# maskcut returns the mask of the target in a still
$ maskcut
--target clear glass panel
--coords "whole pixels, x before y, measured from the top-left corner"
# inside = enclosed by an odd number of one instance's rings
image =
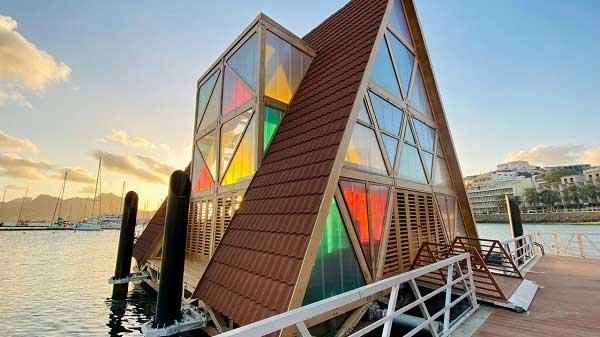
[[[286,103],[289,103],[292,97],[309,67],[311,59],[310,57],[272,33],[267,30],[266,39],[265,72],[266,82],[265,95]]]
[[[345,156],[345,160],[350,163],[354,164],[364,169],[372,172],[385,174],[387,173],[374,131],[369,128],[356,123],[353,132],[347,152]]]
[[[434,183],[436,186],[447,187],[451,187],[450,184],[450,179],[447,167],[445,160],[444,160],[440,158],[436,158],[435,170],[433,180],[434,178]]]
[[[235,109],[241,106],[245,103],[251,100],[253,95],[251,91],[246,85],[246,84],[234,75],[232,71],[226,68],[225,67],[224,78],[224,85],[222,113],[225,117],[227,115]]]
[[[389,161],[391,166],[393,167],[395,160],[397,150],[398,140],[382,133],[381,135],[388,158]]]
[[[443,158],[445,158],[443,151],[443,150],[440,145],[439,138],[436,143],[436,149],[437,153],[436,153],[438,157]]]
[[[256,125],[255,118],[253,118],[245,132],[241,142],[221,183],[223,186],[237,183],[241,179],[251,176],[255,173],[255,164],[256,150],[255,139]]]
[[[433,167],[433,154],[429,153],[430,152],[423,151],[422,153],[426,169],[428,174],[431,175]]]
[[[406,39],[412,44],[412,41],[408,26],[405,18],[404,13],[403,7],[400,0],[394,0],[392,11],[390,15],[389,21],[392,26]]]
[[[340,186],[355,229],[366,261],[370,269],[371,267],[371,257],[369,240],[370,239],[367,210],[367,196],[366,185],[363,183],[340,180]]]
[[[424,115],[430,118],[432,117],[427,95],[421,75],[420,71],[417,71],[414,82],[410,101],[412,106]]]
[[[449,231],[450,229],[448,225],[449,223],[448,212],[448,208],[446,199],[445,195],[441,194],[436,194],[436,198],[438,203],[440,214],[440,215],[445,226]]]
[[[257,35],[255,32],[252,37],[247,40],[228,60],[227,62],[235,71],[252,89],[256,88],[258,49],[258,40]]]
[[[221,130],[220,151],[221,164],[220,165],[220,176],[222,177],[232,158],[235,150],[241,139],[245,129],[249,122],[253,111],[251,110],[245,112],[223,125]]]
[[[208,128],[214,128],[216,125],[217,119],[219,112],[219,108],[221,92],[221,86],[222,76],[217,76],[217,81],[209,100],[203,116],[201,120],[199,119],[200,126],[198,128],[198,133],[202,133],[204,131]]]
[[[216,174],[217,166],[216,168],[217,160],[217,153],[216,130],[213,131],[197,141],[197,145],[208,168],[210,172],[213,179],[216,178]]]
[[[379,85],[388,91],[392,94],[398,97],[402,97],[400,93],[399,85],[396,79],[395,74],[388,49],[384,39],[382,39],[377,55],[374,66],[371,71],[371,80]]]
[[[369,91],[369,95],[375,114],[377,122],[380,128],[393,134],[398,136],[403,117],[403,111],[395,106],[391,104],[373,92]]]
[[[388,196],[389,189],[387,186],[375,185],[370,185],[369,192],[369,199],[371,214],[372,231],[373,235],[372,237],[374,248],[374,261],[377,258],[381,242],[383,231],[385,216],[387,208]]]
[[[450,229],[451,227],[452,231],[452,235],[455,235],[456,231],[455,215],[456,207],[456,198],[452,196],[447,196],[448,217],[448,224]]]
[[[311,274],[303,301],[303,306],[312,303],[361,287],[365,285],[365,281],[345,228],[336,203],[334,198],[332,202],[312,269]]]
[[[364,102],[361,105],[358,116],[358,120],[362,121],[369,124],[370,125],[372,125],[371,121],[369,116]]]
[[[457,207],[456,212],[456,219],[455,236],[467,236],[467,235],[464,223],[462,217],[461,212],[459,207]]]
[[[435,134],[435,130],[419,120],[415,118],[413,118],[415,128],[416,132],[421,148],[428,151],[433,152],[434,150]]]
[[[420,183],[427,183],[426,176],[421,162],[417,148],[408,144],[403,144],[398,175],[401,178],[409,180]]]
[[[407,122],[407,124],[405,132],[404,140],[411,143],[416,145],[416,142],[412,128],[411,124],[408,119]]]
[[[196,110],[197,118],[197,127],[200,123],[214,88],[217,80],[219,76],[220,70],[218,70],[212,75],[202,84],[198,90],[198,95],[197,112]]]
[[[194,156],[193,168],[192,175],[192,192],[199,192],[212,189],[213,185],[213,181],[207,168],[200,154],[199,148],[195,147]]]
[[[283,112],[277,109],[267,106],[266,105],[264,115],[263,150],[266,150],[271,141],[271,140],[274,135],[275,131],[281,120],[283,115]]]
[[[415,57],[405,46],[402,42],[397,39],[393,34],[389,33],[388,35],[392,51],[395,61],[398,72],[400,73],[399,76],[402,82],[403,87],[405,95],[407,93],[409,88],[410,80],[412,76],[414,61]]]

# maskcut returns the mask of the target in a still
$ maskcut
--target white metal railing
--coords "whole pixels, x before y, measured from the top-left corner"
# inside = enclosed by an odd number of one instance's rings
[[[287,328],[295,327],[301,337],[311,337],[305,322],[308,320],[370,297],[379,293],[391,290],[388,307],[384,317],[375,321],[350,335],[350,337],[362,336],[378,328],[383,326],[382,337],[390,337],[393,319],[418,306],[424,318],[423,322],[403,336],[412,336],[427,327],[434,337],[443,337],[447,336],[478,308],[469,253],[464,253],[372,284],[317,302],[217,335],[219,337],[260,337]],[[445,271],[446,281],[444,286],[438,288],[422,296],[416,282],[417,278],[433,272],[439,273]],[[404,283],[409,283],[415,300],[396,309],[400,290]],[[424,302],[444,292],[446,305],[432,315]],[[469,302],[468,309],[452,320],[450,313],[452,308],[465,299]]]
[[[536,257],[537,251],[534,239],[532,234],[528,234],[509,240],[503,241],[502,244],[509,255],[519,270],[520,270]]]
[[[595,233],[547,232],[537,232],[532,234],[532,237],[544,247],[545,254],[583,257],[600,258],[600,233]]]

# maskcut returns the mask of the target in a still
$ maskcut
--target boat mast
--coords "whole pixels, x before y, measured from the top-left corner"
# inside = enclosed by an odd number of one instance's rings
[[[102,161],[100,156],[99,162],[100,160],[98,172],[99,184],[99,219],[102,215],[102,195],[101,197],[102,191],[102,180],[101,167],[101,163]]]
[[[28,190],[29,188],[27,185],[26,189],[20,208],[20,209],[17,221],[17,226],[21,220],[22,215],[24,206],[25,198],[26,198],[28,194]]]
[[[98,188],[99,179],[100,175],[101,160],[101,156],[99,159],[99,163],[98,167],[96,183],[95,188],[93,203],[92,208],[90,219],[94,218],[93,217],[94,212],[95,204]]]
[[[1,216],[2,212],[4,206],[5,200],[7,189],[8,186],[5,186],[4,192],[3,194],[2,203],[0,205],[0,214]]]
[[[54,223],[55,215],[57,216],[57,220],[58,222],[58,217],[60,217],[60,210],[62,206],[62,200],[64,196],[64,192],[66,183],[67,175],[68,171],[66,169],[65,172],[62,188],[58,198],[57,201],[51,220],[51,223]],[[58,215],[57,213],[58,210]]]
[[[121,202],[121,207],[120,212],[121,216],[123,213],[124,201],[123,197],[124,199],[125,186],[125,182],[126,182],[124,179],[122,187]]]

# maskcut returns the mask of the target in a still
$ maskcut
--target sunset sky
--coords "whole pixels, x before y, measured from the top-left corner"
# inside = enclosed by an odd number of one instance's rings
[[[10,185],[7,200],[22,196],[21,186],[30,186],[30,195],[58,194],[64,169],[70,170],[66,196],[92,196],[98,155],[104,159],[103,192],[120,193],[123,180],[154,208],[165,194],[168,176],[174,168],[183,168],[191,160],[191,152],[196,80],[261,10],[301,37],[347,1],[206,1],[150,2],[92,1],[79,2],[4,0],[0,8],[0,188]],[[600,165],[599,103],[600,71],[600,2],[594,1],[443,1],[415,0],[464,175],[491,170],[499,163],[511,159],[526,159],[539,166],[581,162]]]

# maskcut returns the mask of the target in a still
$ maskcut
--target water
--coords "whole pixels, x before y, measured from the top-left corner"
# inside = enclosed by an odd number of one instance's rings
[[[0,232],[0,337],[24,336],[42,336],[46,337],[65,336],[141,336],[140,328],[155,312],[155,293],[140,285],[130,285],[129,299],[125,302],[113,302],[110,298],[112,289],[106,280],[113,274],[119,231],[83,232],[69,231]],[[524,226],[525,233],[538,232],[575,232],[600,233],[600,225],[528,224]],[[478,230],[481,237],[503,240],[510,238],[510,232],[507,224],[479,224]]]
[[[41,232],[0,232],[0,336],[87,336],[141,336],[140,328],[155,312],[155,294],[141,286],[130,286],[128,302],[111,301],[112,288],[106,281],[114,272],[114,267],[119,231],[80,232],[74,231],[43,231]]]

